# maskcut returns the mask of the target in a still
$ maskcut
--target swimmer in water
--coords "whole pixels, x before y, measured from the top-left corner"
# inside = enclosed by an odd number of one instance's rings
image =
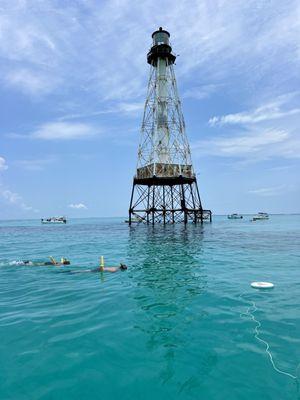
[[[99,272],[111,272],[113,273],[118,271],[119,270],[126,270],[127,268],[126,264],[120,263],[120,266],[116,267],[105,267],[100,265],[99,267],[92,271]]]
[[[53,258],[55,257],[50,256],[50,261],[42,262],[36,262],[28,260],[23,261],[19,263],[19,265],[34,266],[48,266],[53,265],[55,266],[70,265],[70,261],[63,257],[62,257],[60,262],[58,262]]]
[[[58,262],[54,259],[55,258],[51,256],[49,257],[50,259],[50,264],[49,262],[45,265],[49,265],[51,264],[56,266],[69,265],[70,265],[70,261],[63,257],[62,257],[60,262]]]
[[[99,260],[99,267],[93,270],[95,272],[111,272],[113,273],[118,271],[119,270],[126,270],[127,268],[126,264],[120,263],[120,266],[116,267],[105,267],[104,262],[104,258],[102,255]]]
[[[87,273],[107,272],[114,273],[120,270],[122,271],[127,270],[128,267],[125,264],[121,263],[119,264],[121,265],[114,267],[105,267],[100,265],[99,267],[91,269],[79,270],[75,271],[69,270],[64,270],[60,272],[62,272],[74,274]]]

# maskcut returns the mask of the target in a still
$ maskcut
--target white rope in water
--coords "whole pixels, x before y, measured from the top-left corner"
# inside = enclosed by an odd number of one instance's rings
[[[252,321],[256,323],[256,325],[254,329],[255,334],[254,336],[258,341],[262,343],[266,346],[265,350],[268,355],[274,370],[279,373],[287,376],[295,380],[298,380],[297,376],[279,369],[275,364],[270,348],[269,343],[262,339],[260,336],[259,328],[261,327],[261,323],[255,318],[254,314],[257,310],[257,308],[255,302],[251,300],[245,300],[247,301],[251,303],[252,303],[252,305],[248,307],[245,313],[240,313],[240,317],[245,316],[245,315],[251,318]],[[243,294],[239,296],[242,298]],[[297,372],[299,366],[296,369]]]

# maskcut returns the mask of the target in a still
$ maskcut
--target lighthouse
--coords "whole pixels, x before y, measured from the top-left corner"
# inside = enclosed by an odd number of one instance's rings
[[[133,222],[143,222],[149,224],[161,223],[165,224],[182,222],[186,224],[190,221],[196,223],[206,220],[211,221],[211,210],[203,210],[196,177],[192,164],[190,147],[185,130],[185,124],[180,102],[174,70],[176,56],[172,51],[169,32],[161,28],[152,34],[152,46],[147,55],[147,61],[150,66],[150,73],[141,129],[141,135],[138,150],[138,156],[136,172],[134,176],[129,209],[129,225]]]

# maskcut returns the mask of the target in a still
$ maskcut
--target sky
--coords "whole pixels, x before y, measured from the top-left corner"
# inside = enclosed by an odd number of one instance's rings
[[[161,26],[170,32],[173,51],[177,56],[175,71],[203,207],[216,214],[269,212],[274,213],[300,213],[300,1],[244,0],[188,0],[176,1],[94,0],[0,0],[0,219],[37,218],[58,215],[73,217],[110,216],[127,216],[133,177],[135,172],[141,123],[149,72],[146,55],[151,45],[151,33]]]

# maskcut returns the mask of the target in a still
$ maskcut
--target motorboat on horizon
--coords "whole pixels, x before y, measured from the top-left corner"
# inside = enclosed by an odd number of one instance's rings
[[[67,222],[67,220],[65,216],[59,216],[61,217],[56,217],[42,218],[41,221],[42,224],[66,224]]]
[[[264,220],[268,220],[269,218],[269,217],[268,213],[263,212],[259,212],[259,213],[255,215],[252,219],[252,221]]]
[[[139,217],[132,217],[131,219],[131,223],[139,223],[143,222],[143,218]],[[128,223],[129,223],[129,219],[127,219],[123,222]]]
[[[228,217],[226,218],[231,219],[243,219],[243,215],[235,213],[232,214],[226,216]]]

